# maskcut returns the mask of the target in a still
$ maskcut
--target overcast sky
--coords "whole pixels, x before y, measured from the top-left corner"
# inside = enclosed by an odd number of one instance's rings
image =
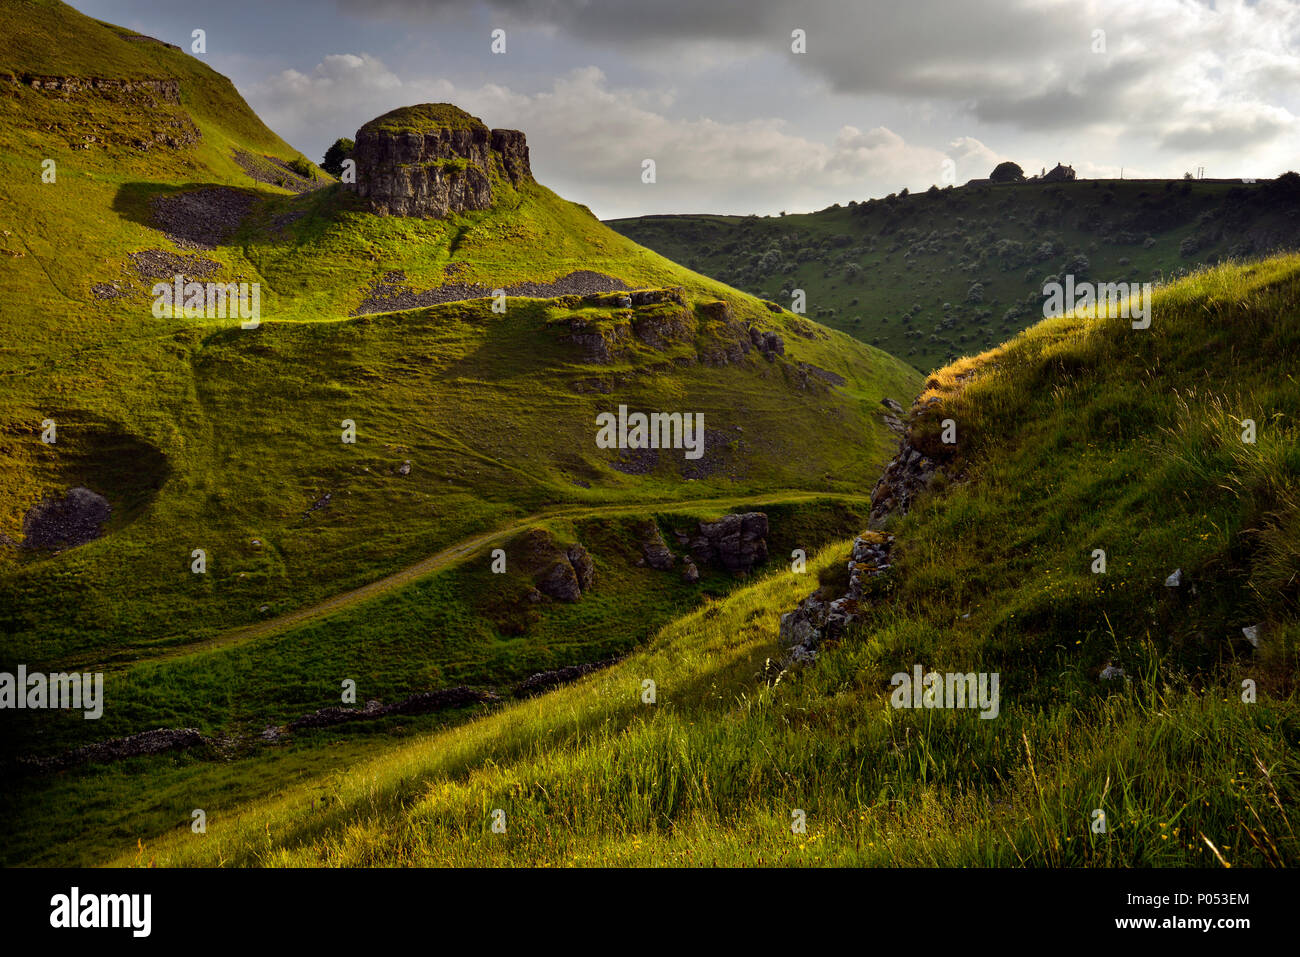
[[[585,203],[602,218],[670,212],[768,213],[811,210],[897,191],[985,176],[1000,159],[1014,159],[1030,172],[1065,161],[1082,176],[1175,177],[1201,166],[1209,177],[1266,177],[1300,166],[1300,4],[1291,0],[1204,3],[1187,0],[901,0],[886,2],[795,0],[261,0],[74,0],[79,10],[189,48],[192,29],[207,31],[207,63],[228,76],[269,126],[317,162],[330,143],[390,108],[421,102],[453,102],[494,126],[525,131],[536,177],[566,198]],[[643,159],[656,160],[657,183],[641,183]],[[491,52],[494,29],[505,29],[506,52]],[[792,52],[794,30],[805,31],[806,53]]]

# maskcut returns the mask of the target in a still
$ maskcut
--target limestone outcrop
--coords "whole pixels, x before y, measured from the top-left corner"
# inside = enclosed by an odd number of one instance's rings
[[[487,209],[494,203],[494,181],[517,186],[532,179],[525,134],[514,130],[491,130],[478,119],[449,104],[424,104],[395,110],[366,123],[357,132],[351,157],[356,163],[356,192],[367,201],[372,213],[425,218],[444,218],[454,212]]]

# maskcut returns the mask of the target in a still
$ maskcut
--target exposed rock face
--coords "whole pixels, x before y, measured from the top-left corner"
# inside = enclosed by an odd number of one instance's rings
[[[574,543],[567,551],[567,557],[578,581],[581,591],[586,592],[593,586],[595,574],[595,566],[587,550],[580,544]]]
[[[647,519],[641,528],[641,548],[644,556],[643,563],[656,570],[665,571],[673,567],[675,561],[675,557],[668,547],[657,524],[653,520]]]
[[[528,149],[525,134],[518,130],[494,129],[491,133],[491,149],[499,157],[506,176],[515,185],[532,178]]]
[[[176,79],[163,77],[118,78],[0,73],[0,81],[25,86],[45,96],[66,100],[100,100],[126,107],[129,119],[110,125],[97,118],[93,105],[50,128],[50,132],[67,137],[69,148],[83,150],[124,147],[145,152],[158,145],[181,151],[199,141],[203,135],[187,113],[181,109],[180,86]]]
[[[776,333],[772,331],[763,331],[751,326],[749,332],[751,341],[761,354],[771,362],[777,355],[784,355],[785,349],[783,339]]]
[[[916,496],[927,488],[943,470],[945,454],[951,455],[951,450],[937,450],[918,439],[914,430],[918,420],[928,414],[939,403],[935,397],[923,405],[914,404],[909,425],[903,426],[896,416],[885,414],[886,423],[896,431],[902,431],[898,452],[888,465],[872,491],[872,507],[869,524],[873,528],[880,529],[890,514],[906,514]],[[883,403],[892,410],[896,404]]]
[[[699,522],[696,534],[685,542],[696,564],[713,563],[733,572],[747,572],[768,558],[766,538],[769,530],[768,518],[764,512],[727,515],[715,522]]]
[[[727,515],[715,522],[699,522],[693,532],[685,529],[673,529],[677,544],[685,548],[688,554],[682,557],[682,580],[690,585],[700,580],[699,566],[709,564],[743,575],[768,558],[766,538],[769,528],[767,515],[760,512]],[[665,541],[657,524],[648,518],[640,528],[640,546],[644,557],[636,564],[667,572],[675,567],[678,558]]]
[[[452,212],[487,209],[493,202],[492,177],[494,173],[517,185],[531,178],[525,134],[512,130],[490,130],[480,121],[444,103],[399,109],[369,122],[357,132],[351,157],[357,163],[357,193],[369,201],[370,210],[380,214],[444,219]]]
[[[688,310],[679,304],[637,309],[633,319],[633,330],[637,339],[654,349],[662,351],[677,343],[690,341],[694,336],[695,324]]]
[[[890,429],[901,436],[905,434],[906,428],[900,416],[905,414],[901,404],[891,398],[882,398],[882,404],[888,411],[883,416],[883,420]]]
[[[541,593],[554,599],[571,602],[575,602],[581,599],[584,592],[590,590],[594,582],[594,565],[587,550],[581,544],[574,544],[559,558],[552,563],[536,580],[536,587]]]
[[[174,78],[148,78],[128,79],[95,77],[15,75],[11,74],[7,77],[11,83],[23,83],[35,90],[65,96],[80,94],[91,94],[115,101],[141,98],[173,104],[180,104],[180,83]]]
[[[614,291],[561,299],[559,304],[571,309],[607,309],[602,315],[578,314],[554,325],[570,332],[563,338],[580,349],[583,362],[608,366],[624,361],[642,345],[659,352],[679,350],[673,361],[681,366],[698,362],[710,366],[727,366],[743,362],[753,351],[774,363],[785,357],[785,343],[779,332],[738,320],[726,300],[709,300],[691,304],[682,286]],[[837,375],[801,363],[796,367],[785,360],[780,367],[799,376],[805,389],[824,383],[841,386],[845,381]],[[620,381],[605,379],[574,382],[575,391],[608,393]]]
[[[780,666],[814,660],[822,641],[840,639],[859,614],[860,603],[869,598],[869,582],[891,571],[894,537],[879,530],[889,516],[906,514],[916,496],[950,465],[953,448],[934,445],[935,440],[916,429],[927,424],[941,411],[940,399],[933,397],[924,402],[914,402],[906,427],[896,416],[903,411],[900,404],[889,398],[882,399],[886,421],[901,434],[898,452],[888,465],[873,490],[870,529],[856,539],[849,557],[847,586],[839,596],[831,586],[824,587],[805,598],[794,611],[782,615],[780,627],[780,643],[784,651]]]
[[[632,342],[631,329],[627,324],[617,323],[593,323],[584,318],[575,316],[569,319],[568,326],[571,332],[567,339],[580,349],[584,362],[595,364],[612,364]]]
[[[873,490],[870,522],[873,527],[880,527],[890,513],[905,514],[916,496],[928,487],[938,471],[938,464],[914,447],[904,438],[901,453],[892,460]]]
[[[557,561],[537,580],[536,587],[541,593],[552,598],[568,602],[576,602],[582,597],[582,590],[573,566],[567,561]]]
[[[730,306],[726,301],[701,302],[695,307],[701,319],[705,335],[698,349],[699,359],[703,364],[713,366],[725,366],[740,362],[750,352],[754,345],[748,327],[735,319]]]
[[[623,358],[637,341],[658,351],[663,351],[676,344],[688,342],[695,338],[696,324],[686,302],[685,291],[680,287],[591,294],[581,298],[573,305],[610,309],[606,315],[594,318],[578,315],[573,316],[566,322],[571,334],[565,338],[580,348],[585,362],[596,364],[611,364]]]
[[[404,285],[406,276],[403,270],[391,270],[372,284],[365,299],[352,315],[413,309],[454,301],[464,301],[493,296],[493,290],[483,286],[458,282],[448,282],[428,290],[418,291]],[[552,282],[523,282],[501,287],[507,296],[526,296],[535,298],[572,297],[575,302],[584,302],[583,297],[592,298],[596,293],[627,289],[626,285],[622,280],[589,270],[576,270]]]
[[[783,665],[814,660],[823,641],[840,639],[856,618],[869,581],[887,573],[891,566],[889,557],[894,541],[893,536],[869,531],[855,539],[848,566],[849,582],[845,594],[832,598],[824,594],[827,589],[821,589],[804,599],[794,611],[782,615],[780,622],[779,643],[784,650]]]
[[[27,511],[23,522],[24,546],[28,548],[53,548],[82,545],[99,537],[102,524],[108,520],[111,509],[106,499],[89,489],[78,486],[69,490],[64,498],[42,501]]]

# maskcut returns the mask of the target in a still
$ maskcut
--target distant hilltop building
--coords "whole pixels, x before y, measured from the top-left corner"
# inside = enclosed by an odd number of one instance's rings
[[[1044,169],[1041,175],[1036,175],[1026,178],[1022,169],[1017,163],[1005,161],[997,165],[988,178],[977,178],[969,180],[965,185],[969,187],[993,184],[1015,184],[1028,182],[1047,183],[1074,181],[1077,177],[1074,168],[1058,163],[1050,172]]]
[[[977,186],[993,184],[1048,183],[1074,181],[1077,177],[1074,168],[1059,163],[1050,171],[1044,170],[1039,174],[1026,178],[1020,166],[1008,161],[999,164],[987,178],[976,178],[968,181],[965,186]]]
[[[1041,181],[1046,183],[1072,181],[1076,179],[1076,173],[1073,167],[1058,163],[1054,168],[1043,175]]]

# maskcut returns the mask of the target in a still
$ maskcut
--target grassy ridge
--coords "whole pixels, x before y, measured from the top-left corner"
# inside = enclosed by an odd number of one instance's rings
[[[1300,857],[1291,811],[1299,791],[1297,696],[1297,429],[1300,389],[1292,374],[1300,341],[1300,257],[1211,270],[1157,293],[1151,330],[1133,331],[1126,320],[1069,317],[1041,324],[996,351],[937,372],[929,386],[942,414],[959,422],[958,481],[929,495],[897,526],[898,558],[855,637],[827,650],[815,666],[765,682],[764,661],[775,652],[776,617],[809,591],[808,577],[780,572],[668,625],[651,645],[607,673],[362,763],[334,776],[324,804],[294,791],[224,812],[204,838],[181,832],[117,863],[313,865],[409,864],[816,863],[964,865],[1293,866]],[[888,707],[889,676],[916,663],[938,670],[997,670],[1002,676],[1001,715],[993,721],[962,711],[899,711]],[[845,552],[827,548],[811,570],[833,578]],[[1107,661],[1123,667],[1129,680],[1102,684],[1095,676]],[[1262,423],[1256,444],[1240,441],[1244,417]],[[808,834],[791,834],[792,810],[808,812]],[[1107,574],[1091,573],[1095,546],[1108,550]],[[1258,650],[1240,636],[1245,623],[1262,626]],[[507,834],[491,833],[491,811],[506,810]],[[644,678],[657,682],[657,705],[639,699]],[[1162,584],[1175,565],[1187,576],[1180,591]],[[1254,680],[1259,701],[1244,704],[1240,682]],[[1106,813],[1107,833],[1091,828],[1096,808]]]
[[[928,370],[998,344],[1042,317],[1043,284],[1067,273],[1096,282],[1163,281],[1215,262],[1296,248],[1295,223],[1300,211],[1300,178],[1294,174],[1254,184],[1213,181],[1086,180],[1053,184],[974,185],[833,206],[815,213],[775,217],[692,215],[642,217],[609,221],[619,232],[681,263],[747,291],[791,305],[793,289],[805,290],[807,315]]]
[[[638,508],[602,511],[572,519],[557,518],[529,524],[528,529],[492,545],[507,552],[507,574],[492,574],[488,545],[475,550],[461,562],[352,607],[236,644],[194,649],[192,642],[168,647],[136,646],[124,649],[105,677],[107,708],[102,719],[87,723],[78,713],[21,712],[9,716],[6,749],[51,753],[78,745],[90,734],[96,741],[157,727],[194,727],[209,735],[257,734],[268,724],[282,724],[319,708],[338,705],[341,679],[356,680],[359,698],[395,702],[414,693],[464,684],[508,692],[512,684],[537,672],[615,657],[640,645],[665,624],[701,602],[723,596],[738,585],[731,575],[705,566],[699,585],[686,585],[677,570],[665,573],[641,566],[638,527],[646,512]],[[810,551],[865,521],[864,502],[809,499],[761,504],[769,516],[773,554],[786,555],[796,546]],[[540,531],[556,542],[584,544],[596,565],[596,585],[580,602],[532,604],[527,597],[537,570],[530,564],[529,537]],[[717,507],[653,512],[665,530],[720,514]]]

